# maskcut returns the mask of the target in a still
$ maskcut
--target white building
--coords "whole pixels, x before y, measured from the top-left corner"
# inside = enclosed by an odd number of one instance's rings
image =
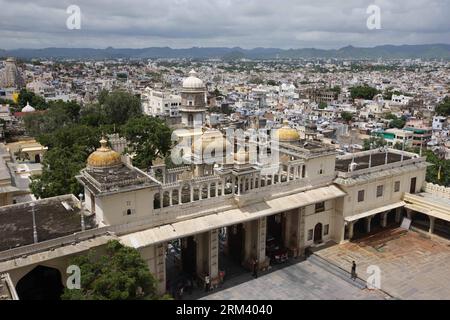
[[[142,95],[142,103],[143,113],[154,116],[161,116],[176,117],[180,114],[178,113],[181,103],[181,96],[172,94],[171,93],[157,90],[147,87]]]

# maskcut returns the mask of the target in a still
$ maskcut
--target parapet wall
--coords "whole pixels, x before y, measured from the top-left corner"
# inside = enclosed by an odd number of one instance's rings
[[[450,188],[446,187],[431,183],[425,183],[424,187],[424,191],[430,193],[449,199],[450,199]]]

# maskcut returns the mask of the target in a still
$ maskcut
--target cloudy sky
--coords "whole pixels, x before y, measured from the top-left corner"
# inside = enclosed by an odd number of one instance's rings
[[[239,46],[244,48],[265,47],[294,48],[312,47],[321,48],[337,48],[348,45],[368,47],[383,44],[405,44],[450,43],[450,1],[446,0],[241,0],[59,0],[0,0],[0,48],[7,49],[17,48],[76,47],[104,48],[110,46],[118,48],[122,47],[137,48],[153,46],[169,46],[175,48],[198,46]],[[66,11],[69,5],[77,5],[81,10],[81,30],[70,30],[65,26],[69,15]],[[369,30],[366,23],[369,16],[365,11],[372,3],[381,9],[381,30]]]

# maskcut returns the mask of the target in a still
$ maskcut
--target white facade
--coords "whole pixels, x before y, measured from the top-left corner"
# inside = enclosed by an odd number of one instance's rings
[[[143,112],[148,115],[156,116],[160,116],[177,117],[179,114],[179,108],[181,104],[181,96],[172,94],[167,92],[160,91],[147,87],[142,95],[142,104]]]

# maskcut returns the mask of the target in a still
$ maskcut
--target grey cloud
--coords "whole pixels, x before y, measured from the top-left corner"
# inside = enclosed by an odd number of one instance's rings
[[[313,1],[291,0],[248,0],[244,1],[230,0],[140,0],[123,1],[89,0],[43,0],[37,1],[13,0],[0,0],[0,48],[7,49],[21,47],[37,48],[50,46],[69,47],[135,47],[158,46],[184,47],[199,46],[223,46],[296,48],[301,47],[335,48],[350,44],[356,46],[372,46],[382,44],[450,43],[450,20],[446,17],[450,11],[450,2],[445,0],[319,0]],[[65,25],[68,15],[65,10],[71,3],[80,6],[82,13],[82,30],[68,30]],[[368,30],[366,26],[366,9],[371,3],[381,7],[382,30]]]

